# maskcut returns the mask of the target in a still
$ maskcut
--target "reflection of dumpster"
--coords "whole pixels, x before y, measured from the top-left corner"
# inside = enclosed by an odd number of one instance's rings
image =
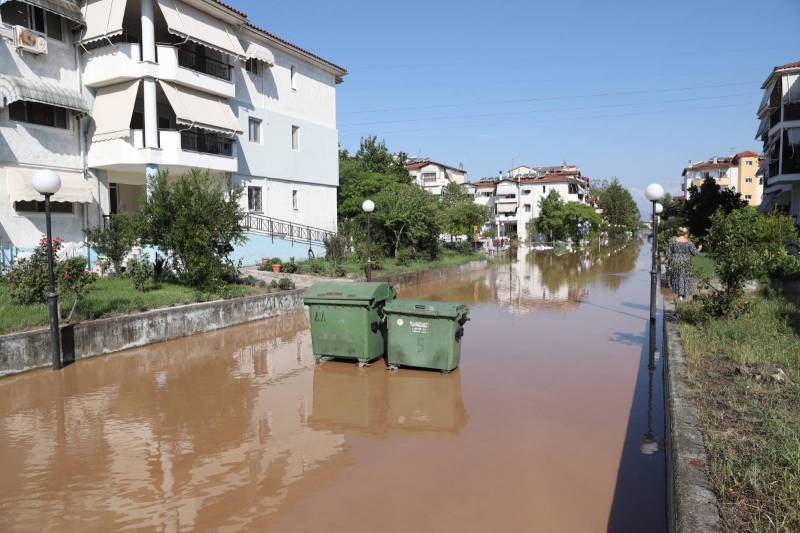
[[[313,390],[313,410],[308,422],[312,428],[338,431],[347,430],[357,430],[381,436],[385,434],[386,424],[387,392],[387,373],[383,365],[360,369],[354,366],[323,363],[315,367]]]
[[[307,289],[304,298],[304,303],[309,306],[313,351],[316,357],[328,356],[352,359],[367,362],[382,356],[384,352],[383,317],[382,310],[385,303],[395,298],[395,290],[386,282],[362,282],[356,283],[320,282]]]
[[[427,432],[441,434],[451,433],[458,434],[465,426],[468,418],[462,398],[460,371],[445,375],[421,371],[405,370],[388,376],[388,422],[390,429],[422,433]]]
[[[453,370],[458,366],[460,358],[461,338],[464,331],[463,326],[467,319],[468,308],[462,303],[435,302],[415,300],[394,300],[386,304],[384,311],[386,315],[388,336],[387,360],[390,365],[434,369],[448,372]]]

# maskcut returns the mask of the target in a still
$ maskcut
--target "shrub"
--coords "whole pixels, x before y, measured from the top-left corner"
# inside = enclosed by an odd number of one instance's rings
[[[271,266],[272,265],[277,264],[282,264],[282,260],[278,257],[273,257],[270,261]]]
[[[397,254],[396,261],[397,265],[403,266],[407,266],[412,262],[413,258],[412,251],[408,248],[404,248],[399,250]]]
[[[277,285],[279,289],[284,290],[290,290],[295,288],[295,284],[289,278],[283,277],[278,281]]]
[[[334,262],[337,263],[341,262],[347,250],[347,241],[346,237],[340,234],[332,234],[334,235],[327,236],[322,240],[325,248],[325,258]]]
[[[273,288],[278,288],[278,282],[274,279],[270,282],[269,287],[275,289]]]
[[[128,261],[126,265],[127,273],[133,284],[137,292],[144,292],[148,283],[153,277],[154,271],[153,266],[145,255],[138,255]]]
[[[49,281],[47,257],[47,239],[43,237],[30,257],[18,260],[8,274],[7,279],[10,289],[11,299],[17,303],[24,304],[41,303],[45,302],[49,288]],[[55,236],[52,243],[54,260],[63,243],[63,239]]]
[[[283,264],[282,267],[282,271],[288,273],[293,273],[297,272],[298,268],[297,264],[294,259],[295,258],[291,257],[289,262]]]
[[[84,230],[86,238],[90,245],[96,252],[109,258],[116,274],[120,274],[124,258],[131,250],[138,239],[136,221],[133,217],[123,214],[114,214],[109,217],[107,226]]]
[[[721,209],[711,217],[711,227],[708,232],[708,243],[715,262],[715,271],[722,285],[722,291],[716,291],[707,307],[711,314],[719,316],[741,312],[739,301],[743,293],[744,284],[749,280],[774,273],[787,259],[786,244],[795,238],[796,229],[790,217],[776,213],[765,216],[749,206],[726,213]]]
[[[465,240],[459,242],[458,249],[458,253],[465,255],[470,255],[474,253],[473,246],[470,241]]]
[[[85,257],[72,257],[59,263],[57,269],[57,277],[59,293],[62,297],[70,292],[74,297],[74,300],[66,320],[70,322],[77,304],[88,289],[97,279],[96,275],[86,269],[87,261]]]
[[[193,169],[174,181],[168,181],[166,172],[162,172],[150,180],[148,185],[150,193],[141,210],[143,241],[158,248],[169,257],[171,265],[181,281],[192,287],[217,291],[226,281],[235,279],[237,274],[236,268],[227,257],[233,249],[233,245],[243,243],[246,239],[244,229],[241,225],[242,212],[239,205],[243,188],[232,185],[230,181],[211,176],[208,171]]]
[[[345,268],[340,264],[336,264],[334,268],[334,274],[338,277],[342,277],[346,276],[347,272]]]

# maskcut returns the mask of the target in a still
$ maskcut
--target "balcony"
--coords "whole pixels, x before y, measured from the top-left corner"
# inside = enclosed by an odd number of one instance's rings
[[[196,53],[168,45],[156,45],[157,64],[141,62],[141,49],[139,43],[117,43],[112,45],[92,49],[85,54],[84,70],[82,74],[84,84],[95,88],[140,78],[147,76],[162,80],[176,82],[182,85],[227,98],[235,97],[235,86],[232,81],[232,66],[207,57],[199,59]]]
[[[193,130],[159,130],[159,148],[146,148],[144,144],[144,132],[140,129],[133,129],[128,136],[105,141],[93,142],[88,150],[88,165],[93,168],[105,169],[144,174],[144,165],[155,164],[175,175],[180,175],[192,168],[199,168],[222,172],[237,172],[238,164],[233,145],[235,141],[229,138]]]

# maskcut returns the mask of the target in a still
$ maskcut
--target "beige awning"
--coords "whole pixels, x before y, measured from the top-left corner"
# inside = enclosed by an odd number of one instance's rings
[[[61,180],[61,187],[58,192],[51,197],[51,201],[58,202],[91,203],[93,199],[92,191],[87,181],[79,171],[56,171]],[[43,201],[44,197],[32,187],[32,177],[40,169],[18,168],[8,168],[7,173],[7,181],[9,196],[11,203],[22,201]]]
[[[95,128],[92,141],[101,141],[128,136],[130,132],[130,123],[140,82],[138,79],[101,88],[97,92],[91,114],[95,124]]]
[[[765,117],[761,119],[755,138],[757,140],[761,140],[762,136],[768,133],[769,129],[769,117]]]
[[[206,13],[188,5],[174,0],[157,0],[167,24],[169,32],[178,36],[238,57],[244,57],[245,53],[236,35],[226,23]]]
[[[275,59],[273,53],[266,47],[251,40],[246,42],[246,49],[245,54],[248,59],[255,59],[267,64],[271,67],[275,65]]]
[[[159,83],[176,115],[176,121],[180,124],[197,127],[229,134],[242,132],[238,119],[233,113],[229,104],[224,99],[210,95],[210,94],[160,80]]]
[[[500,203],[496,205],[497,209],[497,213],[512,213],[516,212],[517,208],[517,203]]]
[[[54,81],[49,81],[39,78],[29,78],[0,74],[0,109],[16,101],[25,101],[42,103],[73,110],[80,113],[88,113],[88,108],[83,97],[79,92],[69,89]]]
[[[126,6],[127,0],[88,0],[81,8],[86,26],[79,41],[84,44],[95,41],[112,37],[123,33],[123,19]]]

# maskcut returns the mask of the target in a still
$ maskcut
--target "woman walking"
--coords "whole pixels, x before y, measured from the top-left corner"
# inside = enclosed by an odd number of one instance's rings
[[[697,249],[688,238],[689,230],[682,226],[678,231],[678,235],[670,240],[668,248],[669,286],[672,292],[682,301],[693,293],[693,275],[692,256],[696,255],[703,249],[701,244]]]

